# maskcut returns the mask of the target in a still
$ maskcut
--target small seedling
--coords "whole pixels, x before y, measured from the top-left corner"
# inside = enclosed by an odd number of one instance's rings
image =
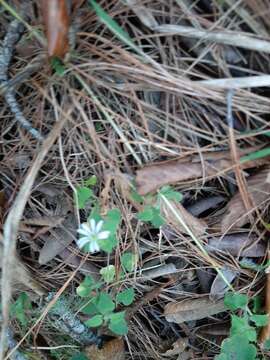
[[[144,204],[144,209],[137,214],[137,218],[142,221],[151,224],[154,228],[158,228],[165,224],[165,220],[161,214],[161,202],[162,196],[166,197],[168,200],[180,202],[183,197],[181,193],[175,191],[169,186],[163,186],[157,195],[150,195],[142,197],[133,189],[132,193],[132,197],[134,201]]]
[[[27,294],[28,293],[22,292],[17,299],[12,305],[11,303],[10,311],[10,315],[18,320],[21,325],[21,326],[25,327],[29,324],[29,320],[27,316],[27,311],[32,310],[31,300]]]
[[[102,290],[105,284],[101,282],[97,284],[92,277],[87,276],[77,289],[77,294],[84,299],[85,303],[81,310],[83,313],[92,316],[87,320],[85,321],[85,325],[92,328],[101,327],[99,326],[105,325],[117,335],[125,335],[128,331],[128,327],[125,318],[125,311],[115,311],[118,304],[126,306],[130,305],[134,301],[135,295],[134,290],[130,288],[125,290],[114,296],[112,292],[108,293]],[[105,271],[100,272],[106,273],[108,269],[106,266]],[[107,275],[105,280],[108,280]],[[110,273],[110,280],[112,278]]]
[[[252,313],[248,306],[249,300],[246,294],[232,293],[228,292],[225,296],[224,303],[227,308],[233,312],[241,310],[241,317],[235,314],[231,314],[231,328],[229,337],[222,342],[220,355],[216,356],[216,360],[233,360],[231,359],[240,360],[244,359],[247,360],[256,360],[257,350],[255,345],[257,338],[257,329],[268,324],[268,315],[262,314],[256,314]]]

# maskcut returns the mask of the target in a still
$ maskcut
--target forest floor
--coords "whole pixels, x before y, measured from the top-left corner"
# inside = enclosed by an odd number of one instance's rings
[[[0,252],[2,267],[1,297],[2,309],[2,334],[0,346],[0,359],[86,359],[98,360],[189,359],[249,360],[270,358],[270,327],[267,314],[270,310],[270,289],[268,245],[270,226],[269,206],[270,202],[270,99],[270,4],[263,0],[199,0],[176,0],[74,1],[69,15],[56,13],[47,27],[51,54],[58,57],[64,47],[67,53],[62,61],[55,58],[48,60],[44,22],[45,12],[58,1],[50,1],[42,8],[39,1],[6,1],[0,0],[0,117],[0,213],[1,225]],[[59,36],[59,26],[69,32]],[[53,44],[53,36],[61,37]]]

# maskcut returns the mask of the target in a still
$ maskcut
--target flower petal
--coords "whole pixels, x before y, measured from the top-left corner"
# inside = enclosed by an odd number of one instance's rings
[[[99,233],[102,227],[104,222],[101,220],[97,223],[96,228],[96,233]]]
[[[81,237],[79,240],[78,238],[76,242],[78,246],[81,250],[89,241],[89,237]]]
[[[90,225],[90,228],[92,232],[95,232],[96,230],[96,222],[92,217],[89,221]]]
[[[109,237],[110,233],[110,231],[103,231],[98,234],[98,239],[107,239]]]
[[[81,229],[85,231],[85,232],[89,232],[90,231],[90,227],[89,227],[88,223],[84,222],[86,223],[83,223],[81,224],[79,229]]]
[[[89,236],[89,231],[87,231],[81,228],[77,229],[77,232],[82,235]]]
[[[89,249],[91,253],[99,252],[100,250],[98,243],[95,241],[91,242],[89,245]]]

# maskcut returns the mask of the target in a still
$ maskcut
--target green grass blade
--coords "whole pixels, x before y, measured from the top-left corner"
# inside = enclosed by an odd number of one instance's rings
[[[267,156],[270,156],[270,147],[268,147],[254,152],[253,152],[240,158],[240,162],[243,163],[247,162],[248,161],[256,160]]]
[[[137,53],[142,54],[142,51],[135,45],[133,41],[130,37],[119,25],[114,19],[112,19],[108,13],[104,11],[102,7],[94,0],[89,0],[89,3],[96,13],[101,22],[107,26],[121,41],[137,52]]]

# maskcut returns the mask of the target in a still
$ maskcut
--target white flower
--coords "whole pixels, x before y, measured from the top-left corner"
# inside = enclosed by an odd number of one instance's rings
[[[81,249],[86,245],[88,245],[88,251],[92,253],[98,252],[100,251],[99,240],[107,239],[109,236],[110,232],[108,231],[101,231],[103,225],[103,221],[96,222],[94,219],[89,219],[88,222],[81,224],[80,227],[77,231],[82,236],[77,240],[77,244],[80,249]]]

